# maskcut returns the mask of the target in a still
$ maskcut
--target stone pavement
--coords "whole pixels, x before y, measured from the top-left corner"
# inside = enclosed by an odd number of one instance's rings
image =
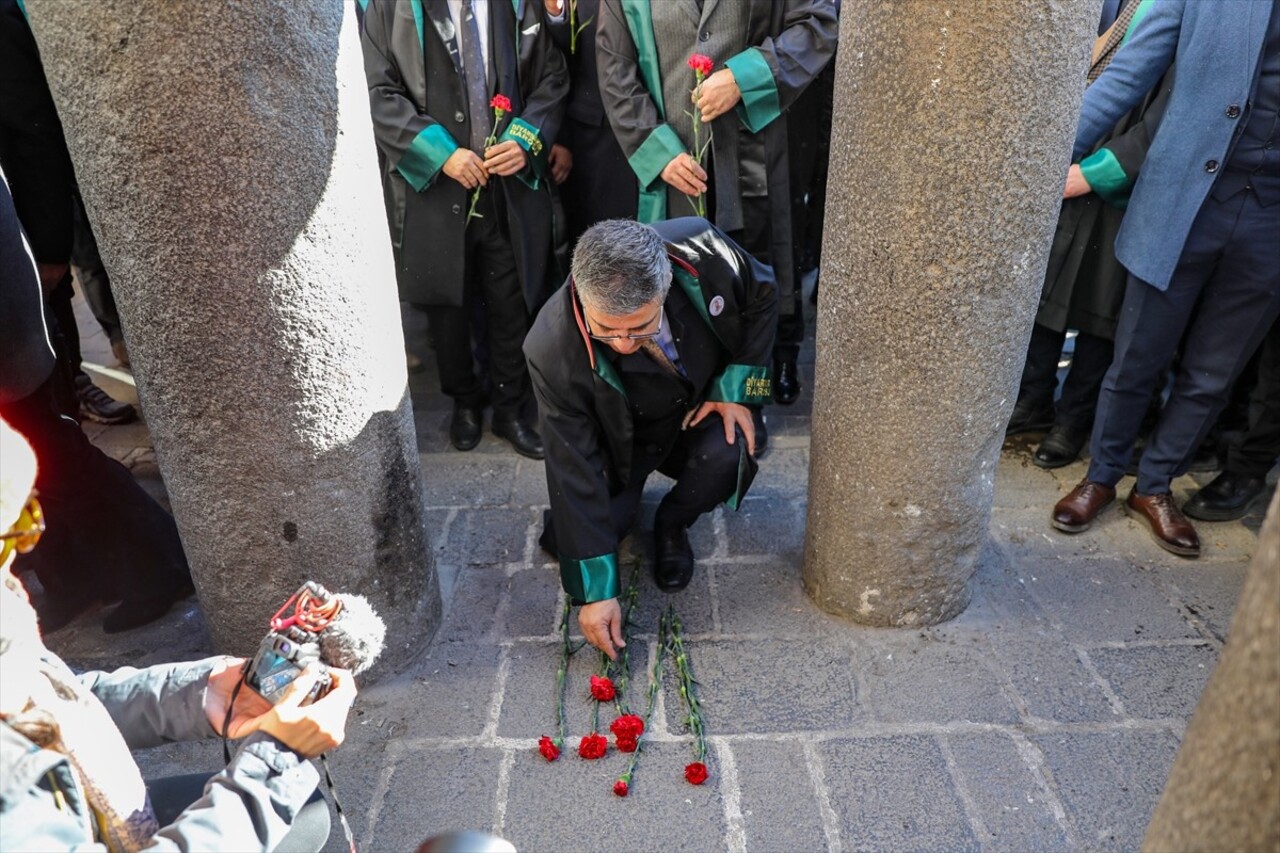
[[[921,630],[868,630],[818,612],[799,588],[808,467],[807,402],[771,414],[772,449],[741,512],[720,509],[691,532],[700,568],[687,591],[667,599],[644,577],[632,655],[636,706],[655,647],[658,611],[672,600],[685,624],[710,740],[710,780],[697,788],[682,779],[692,749],[669,672],[631,792],[623,801],[610,792],[626,756],[613,751],[597,762],[581,761],[571,749],[554,765],[537,756],[536,740],[554,729],[553,690],[561,599],[555,568],[535,545],[546,497],[541,465],[518,457],[490,435],[470,454],[449,450],[443,432],[449,413],[429,370],[412,378],[431,530],[447,611],[437,636],[410,670],[363,690],[345,744],[331,764],[362,850],[407,850],[435,832],[472,827],[502,834],[523,851],[610,850],[1137,850],[1199,693],[1217,659],[1261,520],[1261,509],[1243,522],[1200,525],[1206,554],[1195,562],[1168,555],[1117,508],[1107,510],[1092,532],[1067,538],[1047,526],[1048,507],[1083,475],[1083,462],[1052,473],[1030,465],[1030,443],[1011,440],[1000,459],[990,543],[983,554],[970,607],[951,623]],[[107,638],[92,614],[48,638],[51,647],[79,667],[140,665],[210,653],[202,616],[194,600],[151,627]],[[163,493],[145,427],[88,428],[96,443],[131,466],[148,487]],[[217,770],[221,762],[219,745],[214,741],[156,748],[138,754],[146,775]],[[570,662],[570,743],[588,730],[587,679],[597,659],[583,650]],[[646,496],[646,526],[665,485],[656,476]],[[806,398],[812,387],[812,350],[805,356]],[[1176,483],[1180,498],[1198,481],[1189,477]],[[419,325],[409,340],[426,355]],[[645,546],[638,535],[628,550],[643,557]],[[336,827],[329,849],[343,848]]]

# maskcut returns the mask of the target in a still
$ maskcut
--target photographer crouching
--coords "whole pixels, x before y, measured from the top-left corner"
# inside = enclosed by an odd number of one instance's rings
[[[308,760],[341,744],[356,690],[351,673],[343,669],[325,667],[330,687],[317,701],[303,705],[323,675],[321,667],[310,665],[286,687],[274,705],[246,685],[238,690],[245,661],[229,657],[77,675],[44,646],[25,589],[10,571],[14,557],[35,547],[44,522],[33,486],[38,463],[27,442],[0,419],[0,679],[0,850],[320,850],[329,838],[329,808],[317,792],[318,772]],[[244,740],[225,768],[216,774],[162,779],[145,784],[129,750],[166,743],[223,736]]]

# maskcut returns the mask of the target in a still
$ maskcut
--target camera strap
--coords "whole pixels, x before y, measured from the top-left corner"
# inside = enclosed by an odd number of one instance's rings
[[[337,795],[335,785],[327,759],[326,754],[322,753],[319,757],[329,794],[340,821],[348,847],[351,853],[356,853],[357,849],[353,833],[346,815]],[[224,763],[229,765],[231,761],[231,754],[229,746],[228,733],[236,700],[245,681],[243,673],[233,689],[224,719],[221,735],[222,745],[224,756]]]

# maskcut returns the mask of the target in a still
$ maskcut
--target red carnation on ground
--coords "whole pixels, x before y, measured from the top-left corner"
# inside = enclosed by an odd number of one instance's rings
[[[495,94],[491,100],[490,105],[493,109],[502,111],[503,113],[511,111],[512,107],[511,101],[507,96],[500,94]]]
[[[614,794],[620,797],[626,797],[629,792],[629,786],[626,780],[620,779],[614,783],[613,790]]]
[[[610,730],[619,740],[624,738],[635,740],[644,732],[645,726],[642,718],[634,714],[625,714],[615,719],[610,726]]]
[[[593,675],[590,678],[590,692],[593,699],[600,702],[604,702],[613,701],[616,695],[615,686],[610,678]]]
[[[548,762],[552,762],[558,759],[560,752],[559,746],[551,737],[543,735],[539,741],[538,745],[538,749],[540,753]]]
[[[632,753],[636,751],[638,747],[638,738],[619,736],[616,740],[616,746],[619,751],[625,753]]]
[[[602,757],[606,754],[608,743],[606,738],[594,732],[583,737],[580,742],[578,749],[579,754],[581,758],[589,760],[597,759]]]
[[[705,764],[701,762],[694,762],[687,765],[685,769],[685,777],[688,782],[695,785],[701,785],[708,777],[708,772]]]
[[[692,54],[688,60],[688,66],[699,74],[704,75],[709,74],[714,66],[714,62],[710,57],[700,54]]]

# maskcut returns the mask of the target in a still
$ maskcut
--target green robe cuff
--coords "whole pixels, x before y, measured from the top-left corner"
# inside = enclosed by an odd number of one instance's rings
[[[713,378],[706,399],[711,402],[724,402],[753,405],[766,405],[772,402],[772,382],[769,368],[765,366],[737,364],[729,364],[721,374]]]
[[[497,141],[513,140],[525,150],[529,158],[529,165],[516,176],[533,189],[537,189],[548,171],[548,157],[549,153],[538,128],[518,117],[513,119]]]
[[[459,146],[448,132],[440,124],[429,124],[416,136],[397,164],[396,168],[415,191],[421,191],[432,184],[447,159]]]
[[[670,125],[664,123],[655,127],[636,152],[629,157],[628,161],[639,180],[641,190],[651,190],[661,184],[661,172],[675,157],[687,152],[683,143]]]
[[[750,48],[724,62],[733,73],[742,97],[736,109],[742,124],[753,133],[758,133],[781,114],[779,95],[773,73],[763,55],[757,48]]]
[[[619,597],[620,591],[620,579],[615,552],[583,560],[560,559],[560,571],[563,588],[575,602],[590,603]]]
[[[1081,172],[1093,191],[1106,202],[1122,209],[1126,207],[1131,187],[1133,182],[1112,152],[1108,148],[1103,148],[1082,160],[1080,164]]]

